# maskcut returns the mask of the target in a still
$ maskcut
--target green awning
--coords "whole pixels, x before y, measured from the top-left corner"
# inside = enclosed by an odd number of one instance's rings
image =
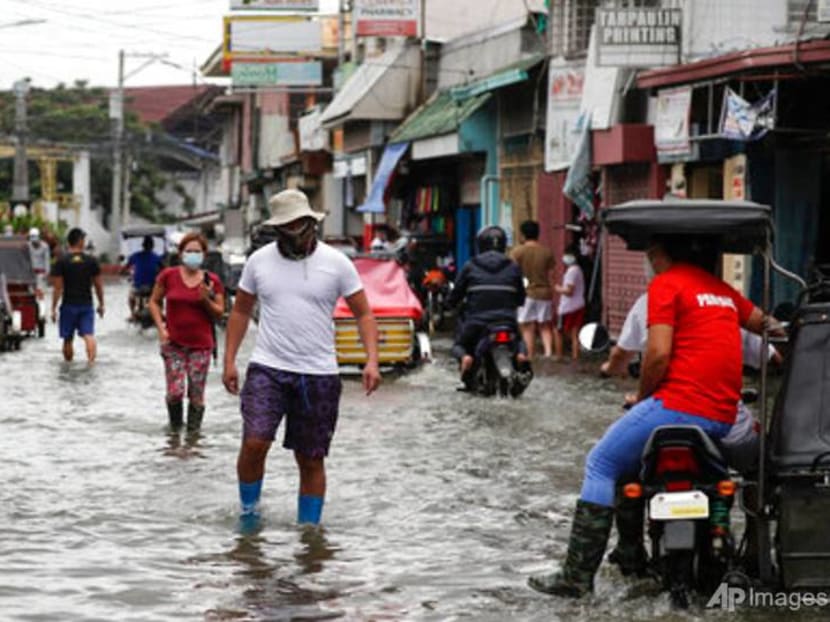
[[[528,80],[528,70],[545,60],[543,55],[535,55],[504,67],[490,75],[465,85],[451,88],[450,92],[454,99],[466,99],[500,88]]]
[[[436,94],[426,103],[418,109],[400,126],[394,132],[389,139],[390,143],[410,142],[425,138],[453,133],[459,129],[460,125],[490,99],[491,95],[487,93],[462,100],[455,100],[449,91],[445,91]]]

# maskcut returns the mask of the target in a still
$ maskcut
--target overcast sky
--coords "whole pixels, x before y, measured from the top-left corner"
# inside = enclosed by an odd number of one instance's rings
[[[0,0],[0,90],[10,90],[14,82],[23,77],[30,77],[36,87],[50,87],[62,82],[69,84],[80,79],[97,86],[113,86],[117,83],[118,49],[139,53],[167,53],[169,61],[180,67],[154,63],[128,79],[126,86],[173,84],[190,84],[193,79],[193,67],[201,65],[221,42],[222,17],[229,13],[230,0],[88,0]],[[336,12],[337,0],[321,0],[321,12]],[[145,62],[137,58],[127,59],[126,70],[128,74]],[[43,23],[15,26],[10,24],[29,19],[48,20]]]

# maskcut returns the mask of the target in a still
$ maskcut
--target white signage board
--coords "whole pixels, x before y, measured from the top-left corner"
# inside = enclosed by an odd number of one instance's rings
[[[318,53],[322,48],[322,31],[321,22],[301,19],[296,20],[276,19],[272,17],[264,16],[260,18],[226,18],[229,31],[228,49],[226,49],[226,56],[251,56],[275,54],[291,54]]]
[[[418,36],[421,9],[419,0],[354,0],[354,19],[357,26],[357,36],[364,36],[393,37],[397,36],[412,37]]]
[[[655,143],[659,156],[670,156],[691,154],[690,131],[690,112],[692,93],[692,87],[681,87],[672,89],[661,90],[658,94],[655,122]]]
[[[596,18],[599,51],[598,64],[602,66],[637,67],[655,67],[675,64],[679,62],[682,19],[682,9],[621,8],[619,9],[597,9]]]
[[[323,128],[321,122],[322,113],[319,109],[315,109],[314,111],[298,118],[298,126],[301,151],[322,151],[330,149],[329,131]]]
[[[231,10],[255,10],[292,11],[304,11],[319,12],[319,0],[230,0],[230,6]]]
[[[549,172],[568,168],[573,160],[579,137],[576,126],[580,113],[585,76],[583,64],[569,64],[561,59],[553,59],[549,65],[545,153],[545,170]]]

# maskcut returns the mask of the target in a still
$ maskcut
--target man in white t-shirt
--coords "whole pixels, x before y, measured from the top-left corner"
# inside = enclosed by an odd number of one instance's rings
[[[338,299],[344,297],[356,319],[360,336],[367,352],[367,362],[363,371],[363,384],[368,396],[380,383],[378,364],[378,330],[358,274],[350,259],[337,250],[316,239],[317,226],[323,215],[312,210],[305,195],[298,190],[286,190],[270,198],[271,218],[264,224],[276,227],[278,240],[261,248],[250,257],[243,270],[227,328],[223,381],[229,393],[240,394],[239,377],[235,360],[255,305],[259,301],[259,324],[256,342],[241,392],[241,408],[243,419],[243,439],[237,465],[243,529],[256,526],[266,458],[283,415],[287,419],[284,447],[294,451],[300,477],[298,520],[299,524],[319,524],[326,489],[325,458],[335,431],[341,388],[335,349],[333,312]]]
[[[571,354],[572,360],[577,361],[579,353],[578,332],[584,322],[585,314],[585,286],[583,273],[577,262],[575,252],[567,252],[562,259],[566,269],[563,279],[563,284],[555,286],[555,292],[560,294],[560,298],[557,311],[558,319],[554,336],[554,348],[556,360],[561,360],[563,352],[563,334],[569,337],[571,344]]]

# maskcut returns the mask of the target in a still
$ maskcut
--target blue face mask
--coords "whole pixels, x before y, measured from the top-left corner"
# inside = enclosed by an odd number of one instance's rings
[[[204,257],[203,253],[199,252],[184,252],[182,259],[182,263],[187,267],[195,270],[201,268],[203,263]]]

